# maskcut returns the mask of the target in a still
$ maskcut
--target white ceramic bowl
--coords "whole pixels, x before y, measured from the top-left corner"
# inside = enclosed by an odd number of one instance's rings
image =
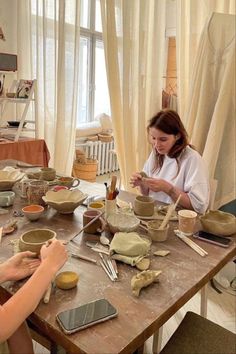
[[[224,212],[218,210],[214,211],[210,210],[209,212],[204,215],[199,217],[203,230],[207,232],[219,235],[225,236],[229,236],[236,233],[236,217],[232,214]]]
[[[18,170],[8,170],[10,171],[4,170],[0,170],[0,191],[11,190],[15,183],[22,179],[24,175],[24,173],[23,173]]]
[[[24,212],[25,217],[31,221],[35,221],[39,219],[42,214],[44,210],[44,207],[40,205],[29,205],[22,208],[23,214]]]
[[[137,229],[140,223],[140,220],[136,217],[134,215],[130,215],[121,213],[113,213],[109,215],[107,219],[107,222],[112,233],[121,232],[131,232]]]
[[[87,195],[83,193],[79,190],[78,189],[74,190],[64,190],[64,189],[56,192],[51,190],[47,192],[45,196],[42,197],[45,203],[49,205],[59,212],[63,214],[68,214],[73,213],[76,208],[87,198]]]

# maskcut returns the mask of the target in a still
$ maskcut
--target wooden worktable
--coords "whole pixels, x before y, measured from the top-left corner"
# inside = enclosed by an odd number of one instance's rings
[[[133,275],[138,273],[137,269],[121,263],[118,264],[119,282],[111,282],[100,266],[84,261],[70,258],[62,270],[72,270],[77,272],[80,278],[77,288],[65,291],[54,288],[49,303],[45,304],[41,302],[35,311],[30,317],[30,321],[51,340],[62,346],[69,353],[107,354],[124,353],[131,353],[142,346],[144,342],[211,279],[236,253],[235,238],[229,248],[223,248],[196,240],[193,240],[208,252],[208,256],[203,258],[186,245],[174,235],[173,228],[177,226],[175,222],[171,222],[168,240],[163,243],[152,243],[151,253],[159,249],[168,249],[171,253],[166,257],[156,257],[151,254],[151,269],[162,270],[159,284],[154,284],[141,291],[139,298],[134,297],[131,292],[130,282]],[[118,317],[76,333],[72,335],[65,335],[58,326],[55,317],[57,313],[100,298],[107,298],[118,311]],[[18,238],[23,231],[34,228],[45,227],[55,230],[59,239],[69,239],[79,231],[82,225],[82,215],[85,210],[84,206],[79,206],[73,215],[61,215],[49,207],[41,219],[34,223],[27,221],[23,218],[19,218],[18,229],[13,235],[3,237],[0,252],[0,262],[13,255],[13,247],[9,244],[10,240]],[[85,240],[95,240],[99,238],[93,235],[83,234],[76,238],[80,253],[98,259],[98,254],[89,249],[85,244]],[[3,283],[0,289],[0,297],[6,299],[22,285],[24,281]],[[100,187],[95,183],[81,182],[81,191],[91,194],[94,189],[94,194],[102,193],[104,186]],[[10,215],[13,209],[20,209],[26,202],[22,199],[17,198],[14,206],[10,211]],[[119,198],[132,201],[135,196],[122,191]],[[0,215],[0,225],[4,223],[10,216]]]

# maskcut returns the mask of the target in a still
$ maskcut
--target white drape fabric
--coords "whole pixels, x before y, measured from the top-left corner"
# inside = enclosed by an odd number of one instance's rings
[[[211,14],[213,12],[217,12],[229,14],[235,14],[236,9],[235,0],[176,0],[177,21],[176,30],[176,49],[177,71],[178,101],[178,111],[188,130],[188,123],[189,119],[186,112],[188,102],[194,63],[196,57],[200,36],[207,19]],[[191,136],[191,131],[188,132]]]
[[[235,198],[235,96],[235,36],[235,17],[227,17],[227,15],[235,15],[235,0],[203,0],[197,1],[177,0],[177,65],[178,87],[178,103],[179,111],[190,137],[192,143],[202,155],[208,166],[211,179],[215,178],[218,182],[214,207],[217,208]],[[214,11],[220,13],[226,17],[218,22],[220,16],[215,16],[213,22],[207,22]]]
[[[207,22],[201,37],[192,78],[192,85],[187,113],[188,117],[192,140],[194,144],[201,153],[208,166],[211,178],[215,178],[218,182],[215,200],[215,207],[217,208],[236,198],[235,197],[236,145],[235,144],[235,79],[235,51],[236,53],[235,41],[236,16],[232,15],[217,13],[213,13]]]
[[[123,187],[127,190],[129,189],[129,179],[131,174],[135,171],[141,169],[149,154],[149,147],[147,140],[146,128],[148,121],[161,107],[162,80],[164,64],[165,34],[165,2],[161,0],[131,0],[127,1],[117,0],[101,0],[101,7],[105,53],[108,82],[111,106],[111,112],[114,129],[114,134]]]
[[[18,73],[18,78],[36,78],[38,83],[38,94],[39,120],[38,124],[40,137],[45,139],[51,155],[50,165],[56,168],[58,172],[66,174],[71,174],[74,153],[76,126],[78,87],[80,20],[80,0],[22,0],[17,2],[18,10],[18,52],[19,66],[21,69]]]

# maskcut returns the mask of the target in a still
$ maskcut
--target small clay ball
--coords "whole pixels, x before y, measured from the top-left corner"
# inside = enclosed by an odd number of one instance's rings
[[[143,171],[141,171],[140,174],[142,177],[143,178],[148,178],[147,174]]]
[[[74,272],[70,271],[65,271],[58,274],[55,279],[56,286],[61,289],[66,290],[74,288],[77,285],[79,278],[78,274]]]

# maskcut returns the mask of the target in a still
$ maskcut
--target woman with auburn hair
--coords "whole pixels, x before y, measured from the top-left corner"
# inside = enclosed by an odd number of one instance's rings
[[[143,173],[137,172],[132,175],[130,181],[132,187],[138,186],[143,195],[148,195],[159,201],[169,204],[176,201],[180,194],[181,196],[179,204],[186,209],[192,209],[199,213],[204,213],[208,207],[209,201],[209,181],[207,169],[201,156],[188,142],[188,136],[183,124],[179,116],[175,111],[167,109],[168,110],[162,110],[153,117],[149,122],[147,129],[150,143],[152,144],[152,151],[148,159],[144,165],[143,171],[147,177],[143,177]]]

